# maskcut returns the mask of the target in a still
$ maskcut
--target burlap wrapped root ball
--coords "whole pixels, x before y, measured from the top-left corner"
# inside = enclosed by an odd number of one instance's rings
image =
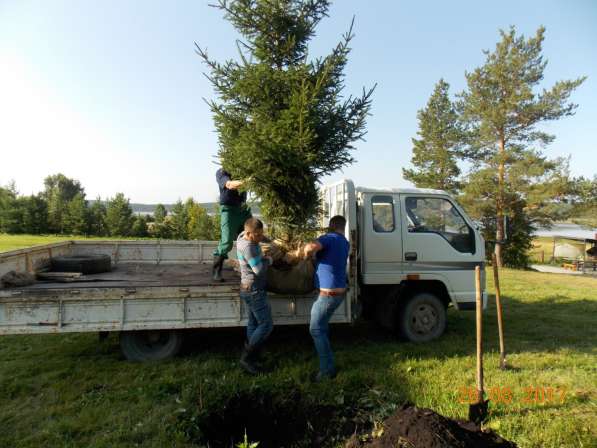
[[[268,291],[281,294],[308,294],[314,290],[314,280],[315,266],[312,258],[305,257],[304,250],[305,243],[300,243],[295,249],[287,250],[278,242],[274,242],[262,245],[264,255],[273,257],[273,265],[268,269],[267,276],[267,284]]]

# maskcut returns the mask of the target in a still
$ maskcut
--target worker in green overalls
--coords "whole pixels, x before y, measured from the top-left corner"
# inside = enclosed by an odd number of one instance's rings
[[[219,206],[221,217],[221,235],[219,243],[213,254],[214,259],[212,271],[213,281],[224,281],[222,274],[222,269],[224,261],[228,258],[228,254],[232,247],[234,242],[243,228],[245,221],[252,216],[250,208],[246,204],[246,192],[240,192],[239,189],[242,186],[243,182],[239,180],[232,180],[230,174],[221,167],[216,173],[216,179],[220,190]]]

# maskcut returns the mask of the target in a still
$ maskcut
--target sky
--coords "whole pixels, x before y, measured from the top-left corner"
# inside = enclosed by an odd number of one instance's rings
[[[21,194],[32,194],[42,190],[44,177],[60,172],[81,182],[89,199],[123,193],[134,203],[171,203],[191,196],[202,203],[218,199],[215,178],[218,144],[210,110],[204,100],[214,99],[213,88],[203,74],[206,69],[194,51],[195,41],[218,61],[237,57],[235,41],[240,37],[218,9],[208,6],[213,1],[89,0],[0,0],[0,186],[13,181]],[[309,47],[313,58],[330,52],[355,16],[354,38],[346,72],[346,94],[357,94],[377,83],[365,141],[356,142],[356,163],[324,181],[352,178],[356,184],[374,187],[398,187],[410,185],[400,175],[411,159],[411,138],[417,136],[417,111],[424,107],[438,79],[445,78],[453,95],[465,88],[465,73],[483,64],[483,49],[494,49],[500,31],[514,24],[519,32],[530,37],[542,24],[547,28],[543,54],[549,61],[542,86],[549,88],[558,80],[589,76],[571,98],[579,105],[576,115],[544,126],[557,140],[543,151],[550,157],[569,156],[572,175],[590,177],[597,173],[595,134],[597,123],[597,2],[591,0],[537,1],[503,0],[499,2],[459,1],[336,0]]]

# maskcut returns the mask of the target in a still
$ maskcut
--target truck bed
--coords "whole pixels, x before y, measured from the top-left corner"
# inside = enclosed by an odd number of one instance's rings
[[[123,263],[114,266],[111,272],[87,275],[82,276],[72,281],[39,280],[33,285],[7,289],[17,289],[22,291],[63,289],[104,288],[169,287],[210,286],[225,286],[238,287],[240,279],[239,274],[231,268],[226,267],[223,271],[224,282],[213,282],[211,275],[211,263],[193,263],[158,265],[142,263]]]
[[[51,257],[68,255],[109,254],[112,260],[112,272],[82,276],[71,282],[53,281],[40,281],[32,285],[0,289],[0,334],[27,334],[108,331],[166,330],[215,327],[236,327],[245,325],[248,311],[239,296],[240,275],[227,265],[223,272],[224,282],[213,282],[211,278],[212,253],[218,242],[164,241],[74,241],[30,248],[0,254],[0,276],[10,271],[35,273],[49,269]],[[275,324],[308,324],[314,295],[269,295]],[[332,317],[332,322],[351,322],[351,302],[345,301]]]

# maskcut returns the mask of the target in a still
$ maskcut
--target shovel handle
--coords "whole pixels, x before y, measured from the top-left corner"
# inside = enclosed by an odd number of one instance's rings
[[[476,332],[477,358],[476,369],[477,391],[480,402],[483,402],[483,375],[482,330],[482,304],[481,279],[480,266],[476,266],[475,269],[476,304]]]

